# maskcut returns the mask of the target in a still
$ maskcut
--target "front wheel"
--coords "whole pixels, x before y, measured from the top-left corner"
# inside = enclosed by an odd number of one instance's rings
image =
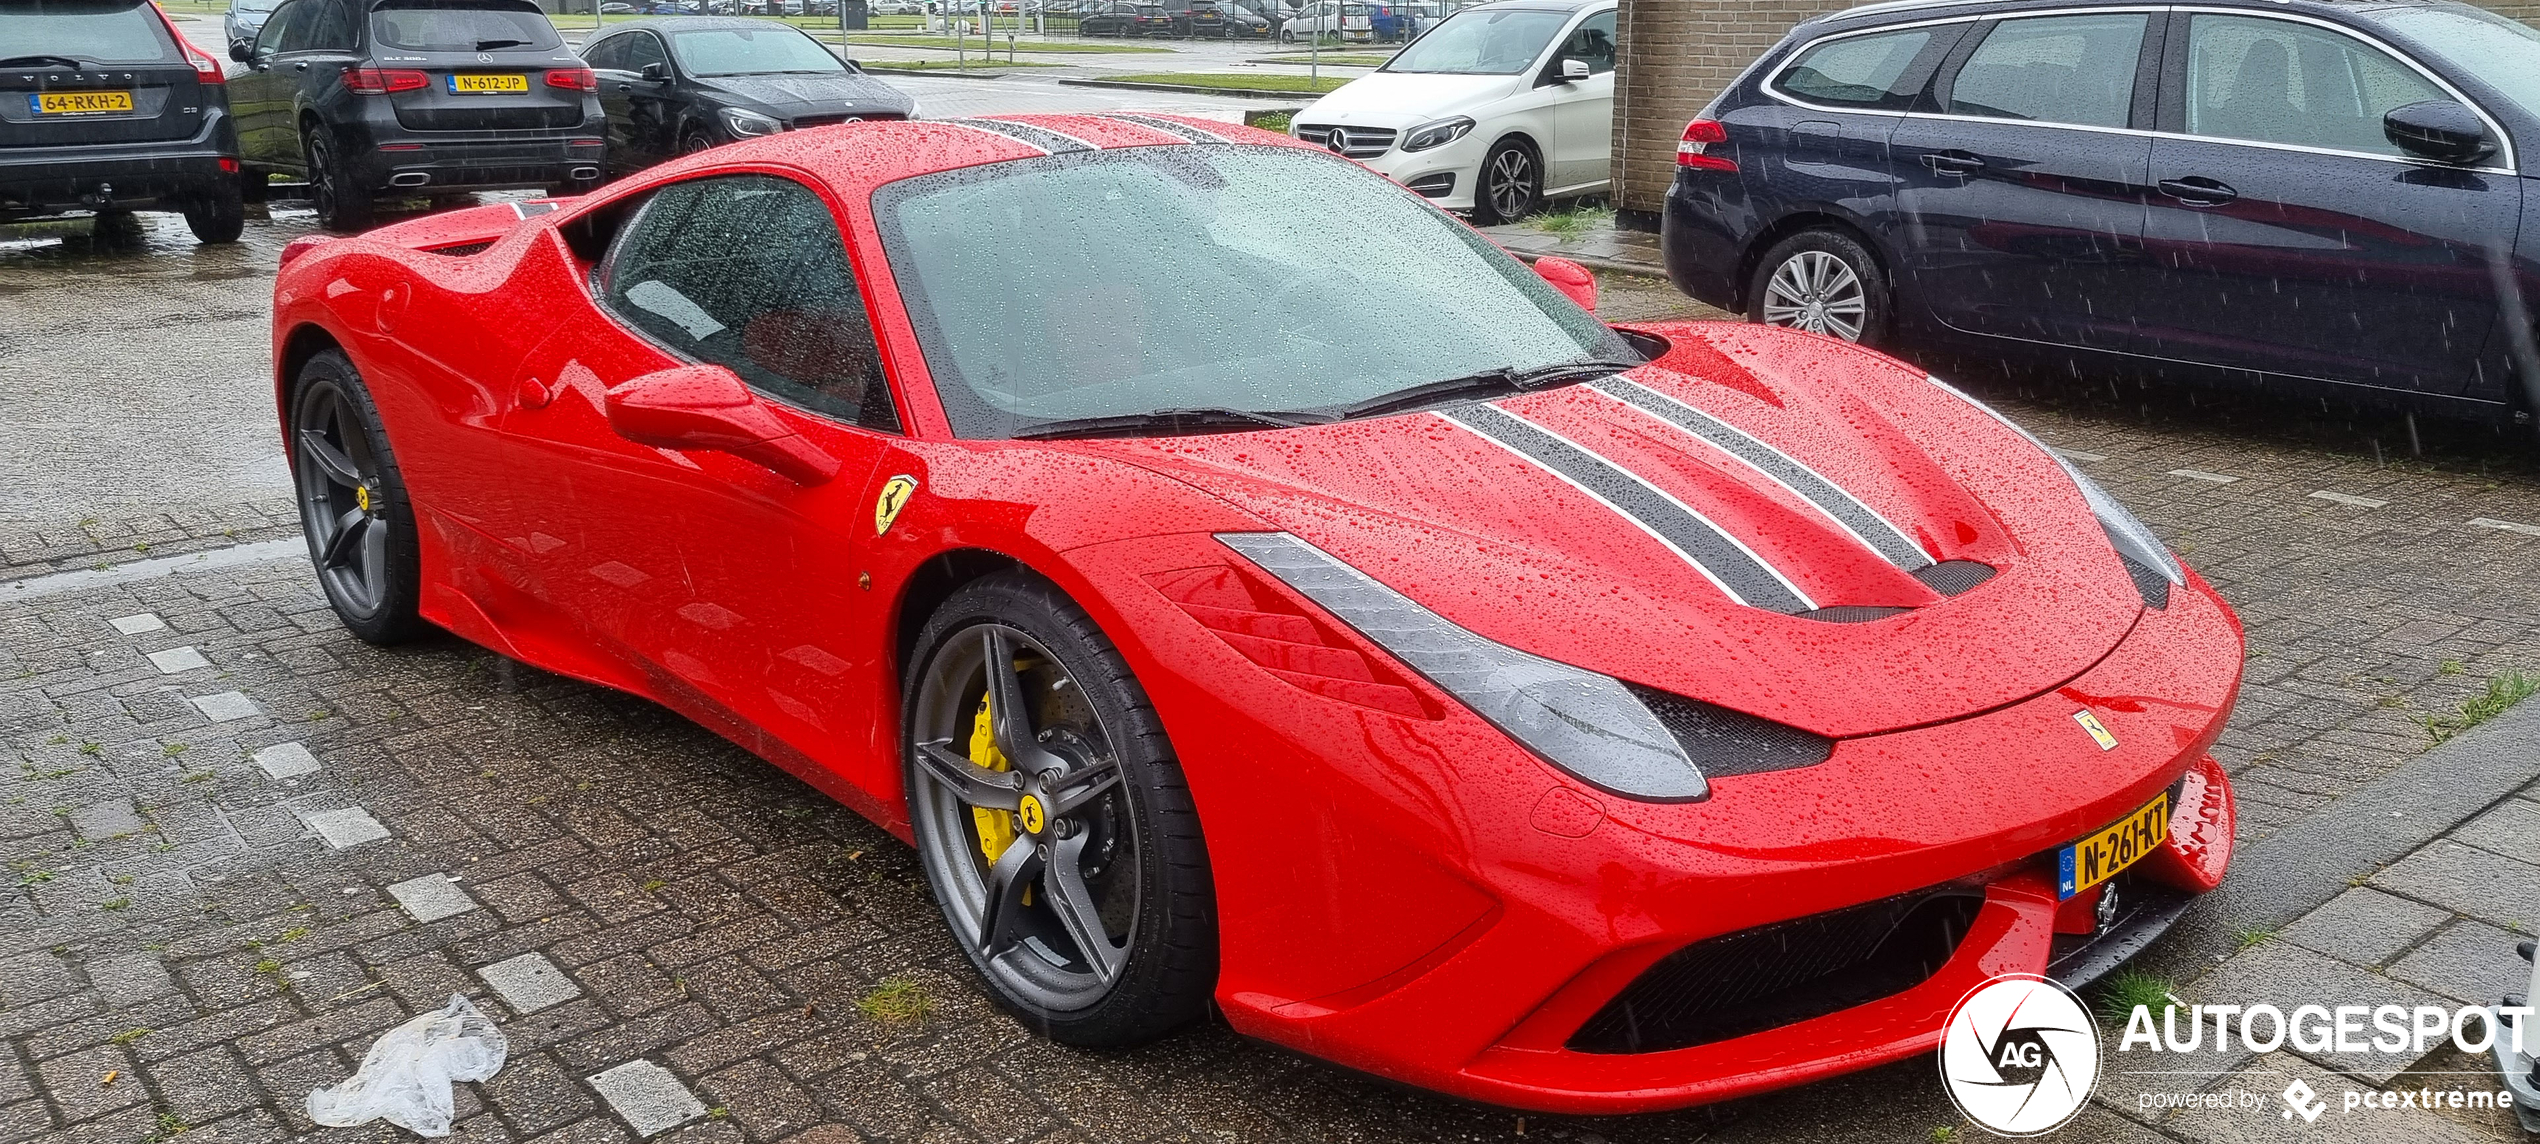
[[[1217,968],[1211,873],[1195,810],[1159,718],[1123,658],[1083,610],[1045,579],[1011,572],[974,582],[956,592],[924,625],[904,691],[904,753],[909,811],[922,863],[955,939],[1004,1005],[1057,1041],[1086,1046],[1121,1046],[1151,1040],[1205,1013]]]
[[[363,641],[386,646],[410,640],[427,630],[417,611],[420,582],[419,544],[412,508],[376,407],[359,373],[341,352],[330,350],[315,355],[298,373],[291,403],[290,439],[296,492],[308,546],[323,593],[346,628]]]
[[[1497,142],[1485,156],[1475,188],[1473,215],[1476,225],[1491,225],[1513,222],[1531,215],[1542,206],[1543,176],[1540,160],[1534,149],[1522,140],[1513,138]]]
[[[1808,230],[1779,241],[1759,260],[1748,289],[1750,321],[1795,328],[1872,346],[1883,343],[1890,318],[1890,295],[1879,265],[1859,242],[1838,230]]]

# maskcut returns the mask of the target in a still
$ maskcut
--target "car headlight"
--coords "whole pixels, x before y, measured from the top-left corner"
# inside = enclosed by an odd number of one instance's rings
[[[737,108],[721,109],[719,114],[724,126],[729,134],[736,138],[744,138],[769,135],[783,131],[785,126],[773,118],[754,112]]]
[[[1421,151],[1441,146],[1461,138],[1475,127],[1475,120],[1459,116],[1415,127],[1407,133],[1402,147],[1405,152]]]
[[[1223,543],[1388,651],[1510,736],[1560,769],[1613,794],[1644,801],[1683,802],[1707,798],[1707,780],[1669,731],[1627,685],[1611,677],[1551,661],[1493,642],[1450,622],[1301,539],[1286,533],[1217,534]]]
[[[2024,437],[2054,460],[2075,483],[2120,557],[2126,563],[2148,605],[2165,607],[2169,587],[2185,584],[2185,570],[2162,541],[2133,514],[2070,461],[1995,409],[1933,376],[1929,381],[1962,399]]]

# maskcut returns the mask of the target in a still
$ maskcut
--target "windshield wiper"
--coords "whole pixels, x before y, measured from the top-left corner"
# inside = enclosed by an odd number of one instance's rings
[[[1195,407],[1061,420],[1038,424],[1010,435],[1014,440],[1034,440],[1061,437],[1132,435],[1159,429],[1175,434],[1192,431],[1233,430],[1260,428],[1298,428],[1327,422],[1331,418],[1310,414],[1285,414],[1217,407]]]
[[[1365,400],[1339,410],[1339,419],[1351,419],[1394,412],[1482,394],[1498,395],[1544,388],[1563,382],[1593,376],[1605,376],[1635,368],[1646,362],[1599,359],[1581,359],[1519,370],[1503,367],[1422,384]]]
[[[31,54],[8,57],[0,60],[0,66],[7,66],[41,63],[67,65],[77,70],[86,67],[86,61],[66,56],[50,54]]]
[[[491,39],[476,41],[475,51],[485,51],[493,49],[528,45],[531,42],[523,39]]]

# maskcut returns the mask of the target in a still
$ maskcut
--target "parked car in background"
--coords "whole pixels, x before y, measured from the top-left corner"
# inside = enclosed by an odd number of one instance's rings
[[[233,0],[223,17],[224,47],[241,42],[251,42],[281,0]]]
[[[0,4],[0,112],[0,222],[84,209],[105,213],[138,210],[181,210],[198,241],[223,244],[237,239],[244,225],[238,139],[219,62],[188,42],[149,0],[80,0],[76,3]]]
[[[1175,34],[1175,22],[1161,4],[1147,0],[1097,0],[1079,20],[1078,33],[1085,36],[1163,37]]]
[[[838,123],[908,119],[916,108],[912,97],[845,62],[801,29],[775,21],[741,18],[693,17],[648,21],[610,31],[585,45],[583,57],[595,74],[607,125],[609,171],[619,176],[669,158],[734,140]]]
[[[1184,38],[1224,39],[1229,38],[1266,38],[1271,30],[1267,20],[1240,7],[1223,3],[1219,0],[1159,0],[1171,24],[1171,34]]]
[[[229,77],[250,192],[259,191],[268,172],[307,180],[321,222],[334,229],[358,230],[370,224],[378,195],[394,192],[425,194],[528,187],[570,194],[596,186],[603,172],[603,123],[593,73],[565,45],[544,13],[528,0],[286,0],[250,44],[232,45],[232,56],[246,66]]]
[[[603,15],[622,15],[635,14],[637,10],[635,6],[622,0],[607,0],[599,5],[599,12]]]
[[[1375,71],[1323,97],[1294,116],[1291,135],[1361,161],[1450,210],[1469,211],[1476,222],[1488,224],[1525,217],[1553,199],[1603,192],[1608,186],[1616,15],[1615,0],[1503,0],[1460,11],[1447,18]]]
[[[1316,0],[1282,23],[1278,37],[1284,42],[1305,42],[1320,36],[1329,36],[1344,42],[1368,42],[1374,39],[1372,5],[1340,0]]]
[[[2522,164],[2540,140],[2540,31],[2451,0],[2405,0],[2357,6],[2302,0],[2213,0],[2189,10],[1988,2],[1843,13],[1800,25],[1686,128],[1661,231],[1669,274],[1687,294],[1759,319],[1873,344],[1923,334],[1998,351],[2076,359],[2496,416],[2535,409],[2528,323],[2540,278],[2540,190]]]

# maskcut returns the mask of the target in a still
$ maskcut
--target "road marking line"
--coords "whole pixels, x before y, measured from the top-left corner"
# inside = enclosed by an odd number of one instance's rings
[[[2540,525],[2525,524],[2481,517],[2471,519],[2468,523],[2474,526],[2519,533],[2525,535],[2540,536]]]
[[[222,570],[294,557],[306,558],[307,542],[297,538],[284,538],[174,556],[138,561],[110,568],[61,572],[10,582],[0,590],[0,603],[9,602],[158,578],[182,572]]]
[[[2182,477],[2219,484],[2236,483],[2242,479],[2238,477],[2185,468],[2168,471],[2168,475]]]
[[[2309,496],[2314,499],[2320,499],[2354,507],[2369,509],[2375,509],[2386,506],[2389,502],[2385,500],[2340,493],[2326,490],[2313,491]]]
[[[2054,447],[2050,447],[2051,451],[2067,459],[2087,463],[2093,463],[2104,462],[2108,458],[2104,455],[2090,452]]]

